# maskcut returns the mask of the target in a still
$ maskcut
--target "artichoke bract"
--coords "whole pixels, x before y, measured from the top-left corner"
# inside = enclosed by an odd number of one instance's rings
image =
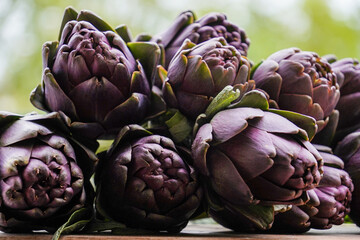
[[[185,161],[184,155],[179,152],[171,139],[158,135],[153,135],[137,125],[128,125],[122,129],[118,137],[110,149],[102,159],[102,164],[96,172],[97,191],[96,208],[101,215],[124,224],[128,227],[159,231],[164,230],[171,232],[179,232],[186,226],[190,218],[198,208],[202,200],[202,189],[199,184],[195,170]]]
[[[165,100],[169,107],[178,109],[187,117],[194,120],[200,114],[204,112],[212,100],[225,86],[229,85],[234,86],[246,83],[249,79],[250,64],[246,58],[242,56],[234,47],[227,44],[224,38],[215,38],[196,45],[187,39],[169,64],[167,78],[163,85],[163,95]]]
[[[333,71],[338,75],[338,79],[341,79],[341,83],[339,80],[340,90],[340,98],[336,108],[339,112],[339,120],[337,130],[338,134],[345,135],[355,130],[360,127],[360,108],[358,103],[360,102],[360,67],[358,59],[344,58],[331,64]]]
[[[208,122],[199,127],[192,145],[192,154],[194,161],[194,165],[205,178],[207,183],[206,189],[208,198],[210,215],[218,222],[226,227],[239,231],[255,229],[267,229],[271,227],[274,212],[273,208],[265,208],[268,206],[293,204],[298,206],[310,200],[307,191],[317,186],[321,178],[322,170],[322,159],[317,150],[311,145],[302,129],[280,115],[257,108],[243,107],[221,110]],[[267,222],[261,220],[265,218]]]
[[[144,69],[138,58],[156,58],[160,51],[154,43],[127,43],[103,21],[88,11],[83,11],[79,14],[73,13],[75,17],[66,20],[63,27],[59,42],[46,42],[43,47],[43,74],[42,83],[32,92],[31,101],[35,107],[45,111],[61,111],[72,119],[75,130],[91,138],[114,136],[126,124],[139,122],[145,117],[149,110],[151,98],[151,83],[147,76],[151,76],[151,72],[145,73]],[[134,56],[133,52],[139,55],[144,50],[146,56]],[[147,62],[147,66],[152,65]]]
[[[360,226],[360,128],[354,132],[348,135],[341,141],[337,145],[334,152],[338,156],[344,161],[345,165],[345,169],[349,174],[353,182],[354,186],[354,190],[352,194],[352,200],[350,204],[350,208],[351,210],[349,216],[357,226]]]
[[[344,170],[344,163],[340,158],[332,154],[331,149],[321,146],[322,149],[319,152],[323,158],[324,162],[324,172],[323,177],[317,187],[309,192],[310,201],[301,206],[293,206],[292,209],[286,212],[275,215],[275,219],[272,230],[274,231],[287,232],[307,232],[310,228],[321,229],[328,229],[335,225],[340,225],[344,223],[344,217],[350,213],[350,205],[352,198],[352,192],[354,188],[352,181],[348,173]]]
[[[250,44],[250,40],[246,35],[245,31],[234,24],[228,21],[226,15],[221,13],[210,13],[197,20],[193,12],[191,11],[185,11],[178,16],[170,27],[162,33],[154,37],[154,38],[162,44],[165,50],[165,66],[167,66],[180,47],[181,47],[185,39],[188,39],[196,44],[198,44],[213,38],[221,37],[225,38],[228,44],[233,46],[240,52],[242,56],[247,56],[247,52]]]
[[[36,115],[27,115],[23,117],[1,111],[0,116],[0,191],[1,195],[0,212],[0,230],[7,232],[27,232],[33,230],[45,230],[53,232],[67,221],[70,215],[75,211],[87,205],[87,203],[91,204],[92,200],[87,198],[85,190],[89,190],[86,186],[97,160],[95,154],[88,148],[71,139],[58,113],[52,113],[44,116]]]
[[[325,58],[321,58],[315,52],[302,51],[296,48],[290,48],[281,50],[271,55],[254,69],[252,73],[252,79],[256,82],[256,86],[268,93],[274,108],[275,107],[311,116],[317,120],[318,132],[326,125],[328,118],[333,111],[340,97],[340,93],[336,75],[332,70],[331,66]]]

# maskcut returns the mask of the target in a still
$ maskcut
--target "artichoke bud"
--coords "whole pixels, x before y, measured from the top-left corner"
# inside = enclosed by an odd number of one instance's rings
[[[92,192],[88,186],[89,176],[93,173],[87,171],[94,168],[97,158],[93,152],[70,137],[67,131],[61,131],[67,128],[62,121],[59,114],[37,115],[31,115],[19,117],[10,113],[1,112],[1,125],[2,131],[0,135],[0,187],[1,201],[0,212],[2,219],[0,226],[1,230],[7,232],[42,230],[53,232],[64,223],[77,210],[92,202],[91,198],[87,198],[84,190]]]
[[[153,37],[152,41],[159,42],[164,47],[165,53],[165,66],[167,68],[171,60],[182,45],[186,38],[196,44],[202,43],[214,38],[223,38],[227,43],[235,48],[242,56],[246,56],[250,42],[249,38],[246,35],[245,31],[234,24],[228,21],[226,15],[219,13],[210,13],[197,20],[194,13],[190,11],[187,11],[180,14],[170,27],[162,33]]]
[[[202,190],[197,179],[197,173],[187,162],[185,155],[178,151],[171,139],[158,135],[153,135],[139,126],[131,125],[124,128],[115,142],[102,160],[103,164],[96,173],[98,191],[97,196],[97,208],[102,215],[124,224],[129,227],[156,230],[179,231],[185,227],[190,218],[196,211],[200,205],[202,197]]]
[[[340,225],[344,223],[344,218],[350,213],[350,204],[354,187],[349,174],[343,170],[344,166],[343,161],[332,153],[331,148],[325,147],[327,146],[315,145],[324,160],[324,175],[319,184],[316,188],[308,191],[310,199],[305,205],[295,206],[289,211],[284,213],[280,213],[276,215],[272,231],[281,232],[307,232],[310,228],[323,229],[328,229],[335,225]]]
[[[358,59],[346,58],[340,60],[332,62],[331,66],[340,81],[339,80],[340,90],[340,98],[336,108],[339,112],[339,119],[338,128],[336,129],[335,142],[340,140],[348,134],[354,131],[360,127],[360,110],[358,102],[360,101],[360,65]]]
[[[248,86],[250,71],[250,65],[246,59],[241,57],[240,53],[232,46],[226,44],[226,41],[222,37],[211,39],[202,43],[195,45],[189,48],[180,49],[175,55],[168,67],[168,74],[162,89],[165,100],[169,106],[180,110],[184,115],[193,120],[199,115],[204,112],[216,95],[222,91],[227,86]],[[188,40],[184,44],[189,45]]]
[[[46,111],[60,111],[67,115],[74,124],[72,126],[77,133],[92,139],[114,137],[123,126],[130,123],[138,123],[144,120],[148,114],[153,114],[150,109],[152,80],[155,76],[155,68],[160,56],[159,47],[153,43],[127,43],[104,21],[87,11],[82,11],[75,17],[73,13],[65,18],[59,43],[44,43],[43,52],[44,72],[42,82],[31,94],[31,100],[34,106]]]
[[[354,132],[344,137],[337,145],[334,151],[336,155],[340,157],[344,162],[344,168],[350,176],[354,186],[354,191],[352,192],[352,196],[350,204],[350,208],[351,210],[349,215],[350,217],[356,225],[360,226],[360,179],[359,175],[360,171],[360,128]]]
[[[257,87],[264,90],[269,94],[271,100],[277,103],[272,105],[277,106],[283,110],[287,110],[310,116],[316,119],[318,127],[318,132],[322,130],[329,120],[328,118],[333,111],[339,99],[340,95],[339,86],[337,82],[337,77],[330,65],[325,58],[319,57],[316,53],[312,52],[302,51],[296,48],[290,48],[281,50],[271,55],[253,70],[252,75]]]
[[[192,146],[192,156],[194,160],[194,165],[207,180],[207,192],[211,192],[207,199],[210,215],[221,224],[236,230],[243,229],[242,224],[249,225],[258,230],[268,229],[272,223],[274,212],[274,205],[302,205],[310,200],[307,191],[313,189],[319,184],[323,169],[322,158],[318,152],[303,135],[304,131],[289,120],[277,114],[257,108],[250,107],[251,101],[256,106],[268,107],[266,99],[262,93],[255,90],[247,93],[239,103],[239,107],[219,110],[210,120],[199,124]],[[259,211],[264,211],[267,217],[258,218]],[[232,219],[237,219],[236,224]]]

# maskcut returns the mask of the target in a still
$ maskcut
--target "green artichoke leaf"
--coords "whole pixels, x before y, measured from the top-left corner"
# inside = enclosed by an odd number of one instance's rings
[[[137,60],[137,67],[138,71],[135,71],[132,73],[130,85],[130,91],[134,93],[135,92],[146,94],[146,90],[143,90],[142,87],[146,84],[147,79],[146,79],[143,67],[141,63]]]
[[[262,110],[268,110],[269,108],[268,100],[267,99],[264,93],[258,90],[253,90],[248,92],[236,103],[230,105],[229,108],[233,108],[246,107],[258,108]]]
[[[119,25],[119,26],[115,28],[116,33],[127,43],[132,41],[132,37],[129,29],[125,24],[123,24]]]
[[[160,60],[160,56],[161,52],[159,47],[156,43],[150,42],[130,42],[126,44],[132,53],[135,59],[139,60],[144,69],[149,81],[154,82],[154,80],[156,72],[156,67],[158,64]]]
[[[165,81],[162,89],[163,95],[169,105],[176,107],[178,106],[178,102],[174,91],[171,85],[168,81]],[[172,104],[169,104],[170,103]]]
[[[133,41],[134,42],[148,42],[152,40],[153,38],[152,36],[146,33],[139,33],[141,34],[137,35]]]
[[[74,20],[76,20],[78,13],[75,9],[71,7],[67,7],[64,12],[62,21],[61,25],[58,39],[60,40],[62,32],[67,22]]]
[[[154,80],[154,86],[158,87],[160,91],[161,91],[163,85],[167,77],[167,70],[161,65],[160,64],[163,60],[162,61],[162,56],[163,54],[161,53],[160,59],[159,61],[159,66],[158,64],[155,71]],[[162,50],[160,51],[162,52]],[[161,49],[161,46],[160,47]]]
[[[85,21],[89,22],[93,25],[100,31],[108,31],[117,32],[111,26],[98,16],[93,13],[90,11],[86,10],[82,10],[78,15],[76,20],[79,21]]]
[[[248,219],[254,224],[256,225],[258,229],[265,230],[266,230],[270,229],[274,220],[274,207],[272,206],[252,205],[240,205],[236,206],[236,208],[237,213],[238,212]]]
[[[250,72],[250,79],[253,79],[253,76],[258,67],[265,61],[263,60],[260,61],[260,62],[253,66]]]
[[[317,131],[317,127],[316,120],[313,118],[309,116],[294,112],[283,110],[273,109],[269,109],[269,112],[271,112],[282,116],[286,118],[290,121],[292,122],[304,131],[299,131],[299,137],[300,135],[303,139],[311,141],[315,135]]]
[[[189,121],[184,115],[179,112],[181,111],[176,110],[175,109],[175,113],[172,113],[174,110],[171,110],[166,113],[169,115],[173,115],[164,123],[168,126],[169,131],[172,136],[175,143],[180,143],[186,139],[191,133],[192,129],[192,127]]]
[[[250,204],[248,205],[235,205],[228,202],[231,208],[231,211],[235,211],[245,217],[251,222],[256,225],[259,229],[263,230],[270,229],[274,220],[274,206],[266,206]],[[209,206],[216,211],[223,211],[226,209],[218,198],[217,194],[207,187],[205,187],[205,195],[209,202]]]
[[[163,66],[165,66],[165,50],[164,46],[160,44],[159,46],[160,48],[161,53],[160,54],[160,59],[159,64]]]
[[[62,226],[60,226],[54,234],[52,238],[52,240],[56,240],[60,239],[61,235],[64,234],[68,234],[73,233],[79,231],[85,227],[91,220],[93,217],[93,210],[90,208],[85,208],[87,207],[76,210]]]
[[[164,83],[167,77],[167,71],[162,65],[158,65],[157,68],[157,73],[162,83]]]
[[[235,89],[231,86],[226,86],[220,93],[216,95],[216,96],[211,102],[207,108],[205,112],[205,116],[206,115],[208,119],[210,119],[217,113],[226,108],[235,100],[240,96],[240,92],[238,89],[234,90]]]
[[[177,54],[184,54],[186,55],[191,51],[189,50],[196,46],[196,44],[192,42],[188,39],[185,39],[185,40],[182,45],[179,49],[177,53],[174,57],[174,59]]]
[[[162,114],[166,112],[167,107],[165,102],[163,98],[157,92],[153,90],[151,94],[151,104],[149,112],[146,119],[145,120],[151,119],[161,115]]]
[[[113,142],[113,140],[106,140],[100,139],[102,140],[98,140],[99,146],[99,147],[96,152],[95,154],[99,154],[99,153],[107,151],[109,149]]]
[[[123,229],[127,228],[126,227],[124,224],[108,219],[101,220],[101,219],[94,218],[93,220],[88,223],[85,229],[85,232],[89,233],[98,232],[102,232],[104,231],[118,229],[118,230]]]

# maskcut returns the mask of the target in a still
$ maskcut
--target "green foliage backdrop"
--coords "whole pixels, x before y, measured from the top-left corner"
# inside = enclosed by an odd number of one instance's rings
[[[120,0],[65,0],[59,1],[37,0],[0,0],[0,110],[10,111],[20,113],[35,111],[29,101],[30,91],[40,82],[42,69],[41,51],[42,45],[45,41],[52,41],[57,39],[64,9],[70,5],[78,10],[87,9],[93,11],[113,26],[125,24],[130,28],[133,36],[145,32],[152,35],[162,31],[169,26],[179,13],[189,9],[194,11],[199,18],[209,12],[217,11],[225,13],[230,21],[245,29],[251,43],[248,57],[255,63],[266,57],[277,50],[290,47],[298,47],[304,50],[315,51],[321,55],[334,54],[339,58],[349,57],[360,58],[360,1],[354,0],[345,0],[341,1],[331,0],[224,0],[220,1],[216,0],[134,0],[130,1]]]

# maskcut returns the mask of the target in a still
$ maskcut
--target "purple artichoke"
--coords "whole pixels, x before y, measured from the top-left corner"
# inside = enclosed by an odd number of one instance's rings
[[[317,186],[321,178],[322,168],[322,158],[314,147],[310,144],[304,131],[285,118],[277,114],[260,110],[259,108],[242,107],[220,111],[208,122],[199,128],[192,146],[192,153],[194,161],[194,165],[207,180],[207,191],[210,215],[217,221],[226,227],[239,231],[255,229],[266,229],[271,227],[274,212],[273,208],[266,208],[266,206],[293,204],[298,205],[303,204],[309,200],[307,190],[312,189]],[[260,218],[266,218],[267,223],[261,222]]]
[[[319,210],[316,208],[320,205],[320,201],[314,189],[308,191],[309,199],[306,205],[298,206],[292,205],[290,210],[280,213],[276,214],[274,218],[274,222],[272,228],[268,231],[278,233],[302,233],[306,232],[310,230],[311,220],[315,215],[319,213]]]
[[[1,195],[0,210],[0,230],[8,232],[22,232],[34,230],[46,230],[52,232],[65,223],[72,213],[92,202],[91,198],[86,200],[85,189],[95,163],[97,159],[94,153],[84,146],[71,139],[66,131],[59,114],[53,113],[44,116],[36,115],[30,115],[22,117],[3,112],[0,115],[1,132],[0,137],[0,191]]]
[[[339,119],[337,131],[343,133],[342,135],[349,133],[360,127],[360,108],[358,103],[360,102],[360,67],[358,59],[345,58],[335,62],[331,64],[333,71],[338,74],[338,79],[341,79],[341,83],[339,80],[340,90],[340,98],[336,108],[339,112]]]
[[[160,52],[159,48],[153,43],[127,43],[103,21],[89,12],[83,11],[73,20],[69,21],[64,25],[59,42],[46,42],[43,47],[43,63],[44,67],[42,83],[33,92],[31,98],[33,105],[42,110],[49,111],[61,111],[71,118],[77,131],[91,138],[114,136],[125,124],[141,122],[149,111],[151,94],[151,84],[140,62],[136,60],[130,49],[138,55],[141,51],[146,52],[146,58],[150,59]]]
[[[273,231],[290,232],[307,232],[310,228],[323,229],[328,229],[332,227],[332,225],[340,225],[344,223],[344,217],[350,213],[350,204],[352,197],[352,192],[354,188],[352,181],[348,173],[343,170],[344,164],[340,158],[332,154],[330,149],[322,147],[322,151],[319,151],[324,161],[324,174],[318,187],[308,192],[311,200],[304,205],[300,206],[293,206],[291,210],[286,212],[277,214],[273,225]]]
[[[253,72],[252,76],[256,83],[257,87],[266,91],[271,99],[274,106],[281,109],[288,110],[311,116],[317,120],[318,132],[326,125],[328,118],[333,111],[340,97],[339,87],[336,76],[327,60],[318,56],[315,52],[302,51],[296,48],[289,48],[274,53],[261,63]]]
[[[186,226],[190,218],[199,207],[202,199],[202,190],[199,185],[196,172],[184,159],[185,154],[179,152],[171,139],[158,135],[153,135],[137,125],[130,125],[123,128],[112,147],[102,159],[103,163],[96,172],[97,190],[97,197],[96,206],[101,215],[122,223],[129,227],[153,230],[165,230],[173,232],[178,232]]]
[[[353,182],[354,186],[354,190],[352,196],[352,200],[350,206],[351,211],[349,215],[354,222],[360,227],[360,128],[358,130],[348,135],[341,141],[337,145],[335,149],[335,154],[339,156],[343,160],[345,164],[345,169],[349,174]]]
[[[179,109],[183,114],[191,119],[195,119],[200,114],[204,112],[214,97],[227,85],[235,86],[246,83],[249,78],[250,65],[247,59],[241,56],[239,52],[232,46],[226,44],[225,38],[215,38],[196,45],[186,39],[182,48],[178,51],[169,65],[167,78],[163,86],[163,94],[165,100],[170,107]]]
[[[165,66],[168,66],[173,57],[182,45],[185,39],[188,39],[194,43],[197,44],[201,43],[213,38],[223,37],[229,45],[234,46],[239,51],[242,56],[247,56],[247,53],[250,42],[246,35],[245,31],[237,26],[228,21],[226,15],[221,13],[210,13],[195,21],[195,17],[194,13],[190,11],[182,12],[170,27],[162,33],[152,38],[163,44],[165,51]]]

